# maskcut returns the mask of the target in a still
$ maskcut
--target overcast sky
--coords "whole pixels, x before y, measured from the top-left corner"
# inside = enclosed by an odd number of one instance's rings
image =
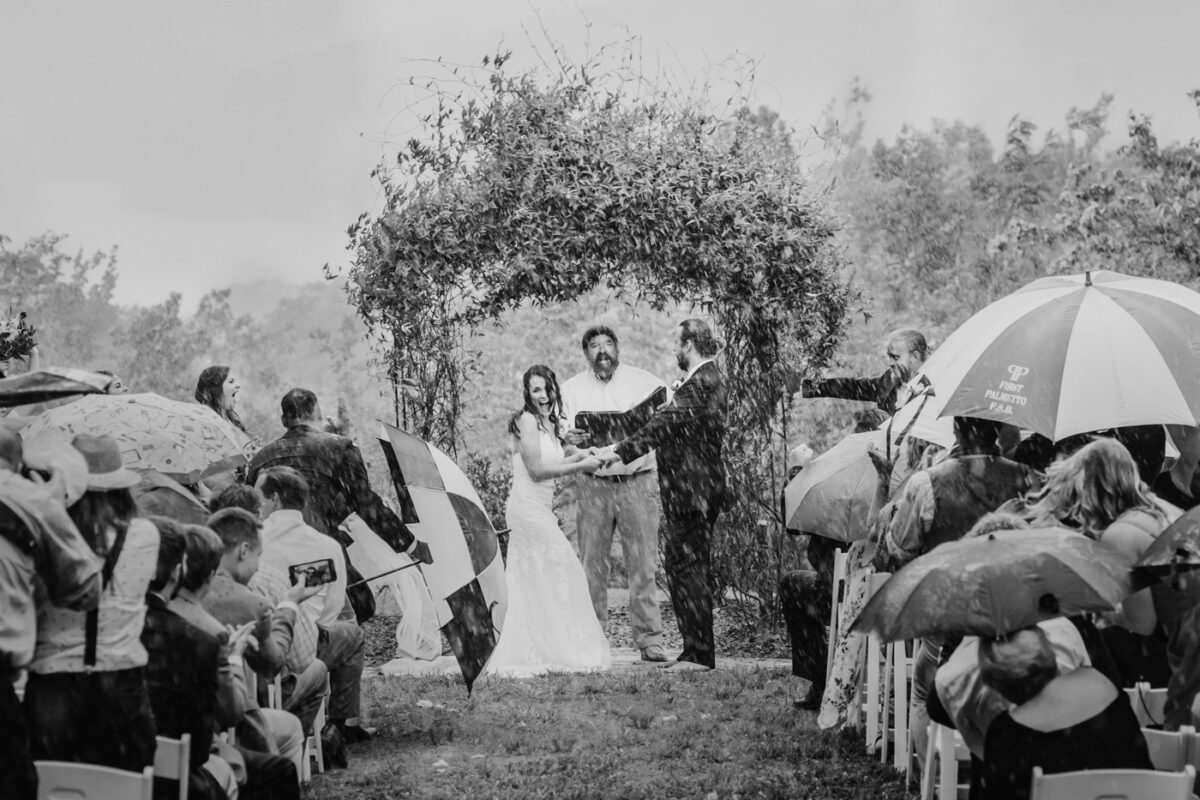
[[[914,1],[789,0],[581,0],[559,3],[516,0],[213,2],[4,0],[0,40],[0,231],[18,245],[43,230],[69,234],[69,244],[91,250],[120,246],[118,300],[151,304],[178,290],[192,306],[205,291],[247,279],[317,280],[325,262],[345,263],[346,228],[360,212],[379,210],[369,172],[382,153],[412,130],[403,110],[413,97],[404,82],[423,57],[472,64],[502,42],[519,55],[529,50],[527,31],[544,25],[555,39],[581,53],[588,21],[593,45],[633,34],[641,37],[643,54],[687,75],[735,54],[756,60],[757,97],[803,132],[816,122],[829,99],[844,98],[855,75],[874,96],[867,113],[869,138],[892,138],[905,122],[924,127],[934,118],[982,124],[995,141],[1016,112],[1047,128],[1059,127],[1070,106],[1089,107],[1103,91],[1115,93],[1112,147],[1123,140],[1124,116],[1131,110],[1151,114],[1161,141],[1200,138],[1200,118],[1184,93],[1200,86],[1200,4],[1192,0],[1121,2],[1098,0]]]

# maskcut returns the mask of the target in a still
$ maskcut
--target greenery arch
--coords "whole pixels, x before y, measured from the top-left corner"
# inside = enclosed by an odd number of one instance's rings
[[[810,189],[785,129],[772,112],[747,110],[749,80],[733,80],[734,94],[714,112],[711,85],[683,91],[640,74],[631,42],[576,63],[554,44],[542,70],[509,71],[509,53],[484,58],[479,68],[446,67],[442,75],[419,83],[428,92],[429,112],[420,118],[421,132],[372,173],[383,191],[383,211],[363,216],[349,229],[354,257],[347,281],[348,298],[380,339],[396,392],[397,422],[456,453],[462,397],[474,371],[469,340],[476,328],[527,301],[541,306],[572,300],[598,287],[659,310],[681,302],[709,317],[726,344],[719,359],[732,389],[728,469],[741,502],[721,523],[714,552],[721,583],[756,599],[763,615],[774,609],[781,550],[765,539],[766,526],[780,531],[779,501],[786,419],[778,404],[787,402],[772,366],[783,359],[823,364],[837,345],[850,294],[840,276],[840,257],[820,194]]]

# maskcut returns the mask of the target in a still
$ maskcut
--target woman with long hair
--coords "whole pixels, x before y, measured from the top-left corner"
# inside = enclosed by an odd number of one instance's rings
[[[1072,455],[1048,466],[1044,486],[1031,497],[1026,516],[1034,525],[1057,524],[1077,530],[1122,555],[1132,566],[1171,521],[1139,476],[1138,466],[1124,445],[1114,439],[1099,438],[1082,447]],[[1159,610],[1170,607],[1170,587],[1160,584],[1152,588],[1140,590],[1124,600],[1119,610],[1108,617],[1110,623],[1130,634],[1109,628],[1103,633],[1127,684],[1148,678],[1155,685],[1164,685],[1167,674],[1165,640],[1160,624]]]
[[[24,701],[35,759],[88,762],[139,772],[154,761],[155,726],[144,677],[147,653],[140,640],[146,612],[145,596],[156,569],[160,536],[157,528],[147,519],[138,518],[130,488],[138,482],[138,475],[123,466],[117,442],[111,438],[80,434],[71,442],[88,463],[87,491],[67,512],[103,566],[99,610],[84,613],[42,604],[38,610],[37,640]]]
[[[565,456],[562,438],[563,422],[561,396],[554,372],[544,365],[534,365],[523,375],[524,405],[510,420],[513,481],[506,507],[506,523],[511,530],[506,569],[508,604],[500,639],[485,668],[487,674],[522,677],[553,671],[589,671],[609,668],[611,661],[608,643],[594,611],[582,565],[558,524],[552,508],[555,478],[580,472],[593,472],[601,466],[601,459],[588,451]]]
[[[197,381],[194,396],[197,402],[208,407],[243,433],[248,433],[237,411],[238,394],[242,388],[228,366],[215,365],[204,368]]]

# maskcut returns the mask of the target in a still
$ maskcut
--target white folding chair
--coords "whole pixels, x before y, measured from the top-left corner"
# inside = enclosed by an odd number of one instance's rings
[[[152,800],[153,780],[153,767],[147,767],[139,773],[90,764],[53,761],[35,761],[38,778],[37,800]]]
[[[848,554],[838,548],[834,554],[831,613],[828,638],[826,678],[828,682],[832,669],[834,655],[838,639],[841,610],[845,598],[847,586]]]
[[[865,724],[867,752],[871,752],[877,742],[882,739],[881,754],[881,762],[886,763],[888,748],[887,737],[889,716],[887,703],[891,679],[890,650],[886,652],[879,635],[869,634],[867,642],[866,687],[865,696]],[[868,599],[890,578],[890,573],[875,573],[870,576]]]
[[[1189,800],[1195,776],[1195,769],[1189,765],[1181,772],[1163,772],[1147,770],[1087,770],[1045,775],[1040,767],[1034,767],[1032,778],[1030,800]]]
[[[1174,732],[1143,728],[1142,733],[1145,739],[1150,758],[1155,770],[1174,772],[1180,771],[1188,762],[1189,750],[1196,730],[1190,726],[1184,726],[1178,731]]]
[[[894,745],[893,750],[893,766],[896,770],[905,772],[906,780],[910,776],[912,760],[910,751],[911,743],[909,728],[909,700],[913,667],[913,658],[908,655],[906,642],[896,642],[889,645],[892,680]]]
[[[302,772],[301,779],[302,783],[307,783],[311,780],[312,768],[310,761],[315,762],[317,773],[321,775],[325,770],[321,733],[326,723],[327,706],[330,689],[329,681],[326,677],[325,691],[320,705],[314,720],[313,733],[306,738],[302,754]]]
[[[179,781],[179,800],[187,800],[189,784],[191,735],[185,732],[179,740],[161,736],[156,736],[156,748],[153,769],[158,777]]]
[[[267,686],[268,694],[268,708],[276,710],[282,710],[282,677],[280,673],[277,673],[273,681]]]
[[[937,796],[942,800],[968,796],[969,784],[959,783],[959,762],[970,762],[970,753],[961,736],[956,730],[930,721],[924,772],[922,776],[921,800],[932,800],[936,787]],[[936,776],[934,770],[935,758],[938,765]]]
[[[1141,727],[1162,726],[1165,716],[1166,688],[1151,688],[1148,683],[1142,682],[1137,684],[1132,688],[1124,689]]]

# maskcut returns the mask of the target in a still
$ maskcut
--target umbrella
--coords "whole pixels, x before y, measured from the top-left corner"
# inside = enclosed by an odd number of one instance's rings
[[[431,596],[438,626],[445,635],[458,661],[468,692],[490,657],[502,631],[507,608],[507,584],[497,536],[477,493],[463,472],[448,456],[426,441],[383,422],[380,440],[401,504],[404,521],[416,537],[427,543],[433,556],[432,564],[422,564],[420,569]]]
[[[1160,577],[1166,576],[1178,571],[1200,569],[1200,508],[1194,508],[1181,516],[1172,524],[1143,552],[1142,556],[1134,566],[1145,574]]]
[[[1109,548],[1078,533],[1056,528],[1034,530],[1000,531],[986,536],[945,543],[901,568],[873,595],[850,629],[877,633],[886,641],[949,635],[997,636],[1058,616],[1114,609],[1134,588],[1128,562]]]
[[[921,368],[944,402],[938,416],[967,416],[997,420],[1040,433],[1054,442],[1078,433],[1117,427],[1155,423],[1195,425],[1200,421],[1200,373],[1195,366],[1200,347],[1200,294],[1171,282],[1127,276],[1108,271],[1093,271],[1079,275],[1042,278],[982,309],[955,330]]]
[[[31,421],[22,432],[22,436],[31,436],[42,430],[55,428],[70,434],[86,433],[111,436],[117,440],[125,467],[139,470],[152,469],[187,483],[194,483],[203,477],[246,463],[245,449],[249,443],[248,437],[204,405],[171,400],[153,393],[117,395],[91,395],[43,413]]]
[[[0,407],[12,407],[78,395],[104,393],[113,379],[111,375],[71,368],[51,367],[0,379]]]
[[[879,430],[849,435],[811,461],[809,465],[787,484],[784,491],[787,527],[844,542],[855,541],[867,537],[867,519],[879,477],[866,451],[873,445],[882,453],[886,443],[886,431]]]

